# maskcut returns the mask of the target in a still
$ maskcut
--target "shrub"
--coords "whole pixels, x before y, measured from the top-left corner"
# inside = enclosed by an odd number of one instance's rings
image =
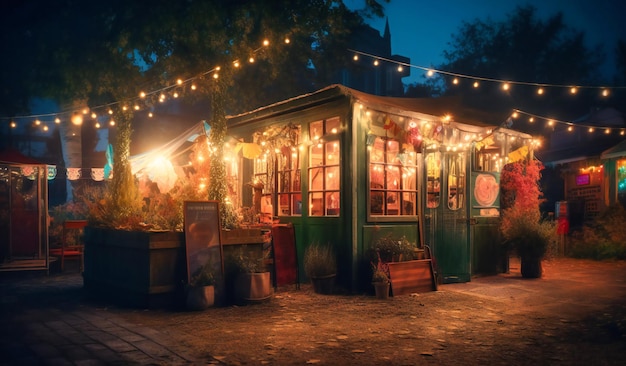
[[[599,260],[608,259],[626,259],[626,224],[626,211],[621,204],[616,204],[608,208],[597,217],[583,227],[581,231],[572,233],[570,240],[570,244],[569,255],[578,258],[586,258]]]
[[[371,248],[370,257],[372,261],[380,259],[384,262],[393,262],[406,261],[415,259],[415,246],[409,242],[405,236],[398,238],[394,238],[391,234],[382,237],[376,240]]]
[[[326,276],[336,273],[336,260],[335,255],[330,245],[321,245],[318,243],[314,243],[306,248],[304,256],[304,268],[305,272],[309,278]]]

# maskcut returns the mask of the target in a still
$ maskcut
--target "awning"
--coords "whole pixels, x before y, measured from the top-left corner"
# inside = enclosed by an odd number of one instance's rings
[[[601,156],[601,159],[606,159],[617,158],[626,156],[626,140],[622,141],[616,145],[604,151]]]

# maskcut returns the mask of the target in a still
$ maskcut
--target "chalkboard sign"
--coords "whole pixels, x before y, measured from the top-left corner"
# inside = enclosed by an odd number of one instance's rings
[[[220,224],[219,205],[218,201],[184,201],[184,223],[186,247],[187,259],[187,278],[189,283],[193,274],[204,266],[209,265],[216,280],[216,284],[220,283],[223,277],[223,254],[220,235]]]

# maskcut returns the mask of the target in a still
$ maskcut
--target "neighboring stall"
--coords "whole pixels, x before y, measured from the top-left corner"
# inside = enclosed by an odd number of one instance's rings
[[[54,177],[55,169],[25,156],[14,150],[0,151],[0,271],[35,270],[49,270],[48,241],[48,190],[47,181],[49,176]]]
[[[532,138],[528,135],[498,126],[509,116],[489,120],[473,117],[452,98],[427,99],[379,97],[363,93],[336,84],[318,91],[228,118],[228,134],[234,138],[230,146],[244,158],[229,160],[228,186],[239,191],[243,206],[257,207],[267,219],[293,224],[299,258],[308,245],[315,242],[332,245],[337,254],[339,266],[337,280],[347,289],[355,290],[369,287],[369,261],[365,254],[376,239],[390,233],[397,237],[404,236],[418,247],[431,246],[445,282],[468,282],[473,274],[497,271],[501,262],[498,245],[499,191],[499,174],[504,164],[532,156]]]

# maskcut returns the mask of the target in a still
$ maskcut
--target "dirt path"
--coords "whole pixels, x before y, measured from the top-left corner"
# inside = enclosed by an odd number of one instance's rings
[[[516,264],[512,262],[510,274],[472,279],[471,283],[444,285],[436,292],[398,296],[387,300],[377,300],[372,296],[326,296],[314,294],[309,285],[302,285],[300,290],[280,289],[270,301],[259,304],[210,309],[203,312],[132,311],[123,310],[119,313],[132,323],[153,327],[192,348],[199,359],[208,359],[212,356],[228,365],[300,365],[309,364],[332,365],[452,365],[456,364],[523,365],[622,365],[626,356],[626,263],[561,259],[544,262],[544,278],[537,280],[521,280]]]

